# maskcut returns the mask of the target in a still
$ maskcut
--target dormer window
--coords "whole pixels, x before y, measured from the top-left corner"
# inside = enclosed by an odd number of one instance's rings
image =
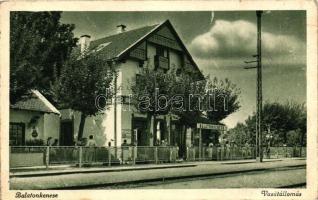
[[[101,50],[105,47],[109,45],[110,44],[112,43],[110,42],[106,42],[108,43],[103,43],[98,46],[95,50],[95,52],[97,52]]]
[[[156,54],[154,59],[155,69],[161,69],[165,71],[165,72],[169,70],[169,53],[168,49],[162,46],[157,46],[156,49]]]
[[[156,49],[156,55],[163,57],[168,58],[168,52],[167,48],[165,48],[162,46],[157,46]]]

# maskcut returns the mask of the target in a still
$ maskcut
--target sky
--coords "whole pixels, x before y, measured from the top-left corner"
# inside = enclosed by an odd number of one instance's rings
[[[74,35],[78,37],[84,34],[92,35],[92,40],[104,37],[116,33],[116,25],[125,24],[129,30],[149,25],[158,24],[169,19],[203,73],[220,79],[229,78],[241,91],[239,99],[241,107],[238,111],[230,115],[223,121],[229,128],[233,127],[239,122],[244,122],[246,118],[254,112],[256,107],[256,69],[244,69],[245,66],[255,66],[255,63],[245,65],[244,61],[255,60],[252,56],[256,54],[256,41],[257,37],[256,16],[255,11],[218,11],[213,12],[193,11],[189,12],[63,12],[61,22],[75,24]],[[288,101],[293,101],[299,103],[306,103],[306,11],[267,11],[262,14],[262,51],[263,73],[263,102],[277,102],[284,103]]]

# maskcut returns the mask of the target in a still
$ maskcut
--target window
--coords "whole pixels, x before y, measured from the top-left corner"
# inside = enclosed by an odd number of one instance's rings
[[[167,72],[169,69],[170,62],[169,59],[169,52],[167,48],[158,45],[157,47],[156,45],[156,55],[154,56],[154,60],[155,70],[160,69],[165,71],[163,72]]]
[[[138,66],[141,68],[143,68],[144,64],[144,61],[140,60],[138,63]]]
[[[156,49],[156,55],[163,57],[168,58],[168,50],[165,48],[161,46],[157,46]]]
[[[25,124],[23,123],[10,123],[9,134],[10,134],[9,138],[10,146],[20,146],[25,144]]]

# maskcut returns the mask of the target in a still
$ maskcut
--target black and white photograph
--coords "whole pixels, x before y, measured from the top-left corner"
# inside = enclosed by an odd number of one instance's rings
[[[308,62],[308,46],[311,42],[308,38],[308,9],[269,9],[259,8],[244,10],[220,10],[211,8],[202,10],[84,10],[9,10],[8,50],[7,107],[7,125],[1,128],[1,140],[5,139],[8,159],[7,168],[8,190],[15,191],[11,197],[15,199],[32,199],[63,198],[57,193],[65,191],[96,191],[100,194],[111,191],[128,191],[126,198],[132,197],[133,191],[162,191],[158,194],[176,190],[189,192],[201,189],[208,191],[215,189],[258,189],[258,198],[304,199],[308,190],[312,193],[307,199],[314,199],[313,178],[308,176],[308,161],[317,159],[315,154],[309,155],[309,149],[317,148],[314,143],[317,138],[317,116],[309,115],[310,109],[318,107],[310,105],[317,101],[317,88],[309,89],[317,86],[317,75],[308,72],[316,72],[317,66],[310,66]],[[110,199],[100,195],[93,199]],[[213,199],[213,192],[207,199]]]

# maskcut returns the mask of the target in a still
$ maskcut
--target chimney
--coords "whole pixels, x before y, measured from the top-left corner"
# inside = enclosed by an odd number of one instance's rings
[[[90,44],[90,40],[91,36],[89,35],[82,35],[81,37],[80,35],[79,44],[80,42],[81,53],[83,53],[88,49]]]
[[[117,33],[121,33],[125,32],[126,26],[127,25],[119,24],[121,25],[117,25]]]

